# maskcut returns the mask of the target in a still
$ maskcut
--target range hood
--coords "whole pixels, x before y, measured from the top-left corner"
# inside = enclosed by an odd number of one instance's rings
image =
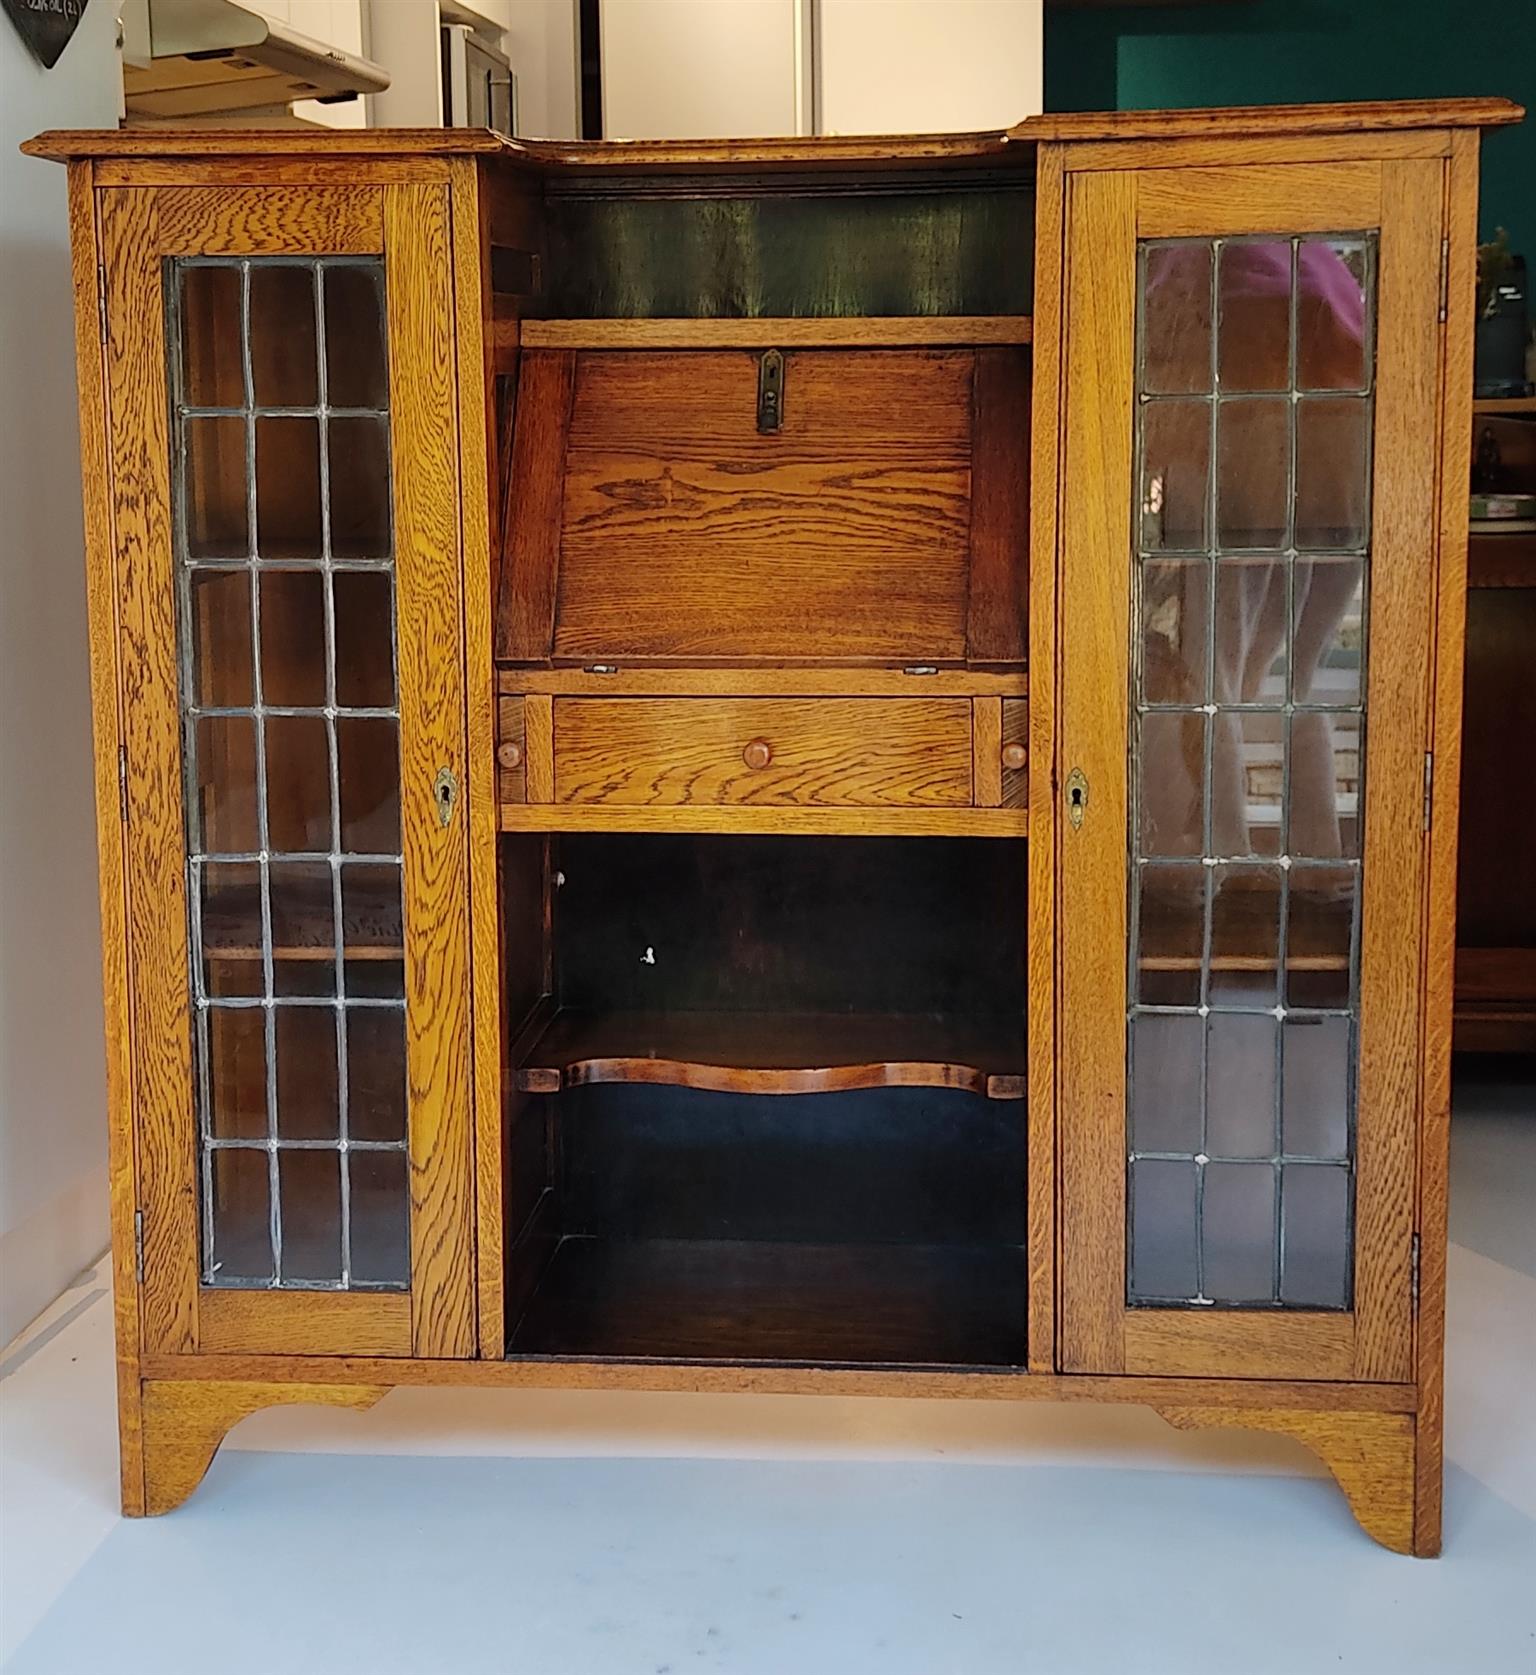
[[[228,0],[138,0],[122,10],[124,101],[127,120],[175,120],[228,112],[279,111],[296,100],[339,100],[386,89],[391,78],[378,64],[313,39]]]

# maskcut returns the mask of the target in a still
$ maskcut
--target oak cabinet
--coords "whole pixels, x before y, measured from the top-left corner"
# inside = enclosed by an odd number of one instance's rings
[[[559,147],[469,133],[47,135],[31,149],[70,160],[86,488],[109,1055],[124,1507],[160,1512],[190,1492],[229,1425],[267,1401],[367,1402],[416,1381],[1147,1401],[1177,1425],[1249,1425],[1297,1436],[1328,1462],[1372,1536],[1405,1552],[1438,1548],[1446,1130],[1477,128],[1518,115],[1499,101],[1031,119],[1005,136]]]

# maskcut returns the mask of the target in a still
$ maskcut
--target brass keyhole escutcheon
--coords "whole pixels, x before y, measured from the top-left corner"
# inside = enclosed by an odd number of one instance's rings
[[[449,825],[453,815],[458,793],[458,779],[449,766],[442,766],[434,779],[434,797],[440,825],[445,828]]]
[[[1075,829],[1081,827],[1089,797],[1089,787],[1087,778],[1080,768],[1074,768],[1069,775],[1065,787],[1065,793],[1069,823]]]

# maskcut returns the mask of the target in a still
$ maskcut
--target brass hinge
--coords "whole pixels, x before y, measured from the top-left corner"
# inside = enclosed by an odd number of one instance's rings
[[[1419,1233],[1413,1233],[1411,1241],[1410,1266],[1410,1279],[1411,1301],[1413,1312],[1417,1315],[1420,1298],[1421,1241]]]
[[[1426,752],[1424,759],[1424,777],[1422,823],[1424,832],[1428,832],[1431,828],[1433,785],[1433,752]]]
[[[1443,237],[1441,242],[1439,284],[1438,321],[1444,323],[1447,317],[1449,269],[1449,237]]]
[[[134,1217],[135,1270],[137,1283],[142,1285],[144,1281],[144,1214],[142,1209],[136,1209]]]
[[[125,826],[128,822],[128,779],[126,746],[120,744],[118,754],[118,780],[120,815],[120,820]]]

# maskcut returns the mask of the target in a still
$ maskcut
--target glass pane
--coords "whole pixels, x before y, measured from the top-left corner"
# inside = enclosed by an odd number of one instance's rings
[[[280,707],[323,707],[327,701],[325,578],[319,569],[298,570],[265,570],[259,576],[262,661],[262,693],[265,704]]]
[[[257,800],[256,724],[247,716],[204,715],[195,723],[188,816],[194,848],[208,854],[254,853],[261,848]]]
[[[1145,1005],[1199,1006],[1202,998],[1207,867],[1200,863],[1146,865],[1140,869],[1138,999]]]
[[[1198,856],[1203,850],[1203,793],[1205,784],[1206,720],[1205,715],[1165,711],[1147,713],[1141,718],[1140,739],[1141,814],[1140,854],[1150,857]]]
[[[1244,1015],[1213,1013],[1208,1020],[1207,1107],[1206,1150],[1213,1156],[1228,1158],[1271,1158],[1275,1147],[1276,1107],[1275,1091],[1277,1022],[1271,1014]]]
[[[390,552],[391,518],[387,424],[382,420],[366,418],[334,418],[329,423],[329,462],[331,486],[331,550],[334,557],[345,560],[376,559]]]
[[[400,1150],[366,1150],[350,1152],[351,1277],[354,1285],[403,1287],[409,1284],[408,1182],[406,1154]]]
[[[262,407],[312,407],[318,404],[315,279],[312,265],[264,264],[252,264],[250,282],[252,372],[256,405]]]
[[[1287,1163],[1283,1172],[1283,1207],[1284,1239],[1280,1298],[1290,1306],[1340,1309],[1350,1305],[1350,1229],[1351,1177],[1346,1167]]]
[[[193,872],[194,889],[200,884],[200,920],[202,947],[202,993],[208,996],[259,996],[264,994],[261,870],[256,862],[228,863],[206,862]]]
[[[1284,704],[1287,645],[1287,566],[1281,559],[1222,559],[1216,566],[1214,695],[1218,704]]]
[[[181,599],[186,688],[188,870],[203,1179],[204,1282],[318,1288],[409,1284],[406,1029],[400,860],[348,862],[347,855],[399,857],[401,846],[391,501],[382,265],[376,261],[256,259],[180,265],[173,292],[170,352],[176,382],[175,455],[183,463],[175,535],[184,574]]]
[[[1282,890],[1282,874],[1279,867],[1223,864],[1211,869],[1211,936],[1208,998],[1211,1004],[1242,1008],[1273,1007],[1278,999],[1278,972]]]
[[[395,678],[393,661],[392,584],[389,573],[373,570],[337,570],[332,577],[335,610],[336,704],[348,708],[389,708],[395,704]]]
[[[194,569],[189,576],[194,700],[199,706],[212,708],[249,707],[253,700],[250,573],[246,568],[235,570]]]
[[[1297,471],[1295,517],[1295,544],[1299,549],[1323,550],[1358,548],[1364,543],[1368,495],[1367,445],[1371,407],[1365,398],[1313,399],[1297,404]]]
[[[1127,1297],[1132,1304],[1349,1307],[1352,1182],[1367,600],[1376,248],[1373,234],[1298,239],[1281,230],[1255,237],[1148,241],[1140,260],[1135,421],[1138,465],[1133,633],[1128,1096],[1131,1207]],[[1295,1217],[1296,1256],[1281,1256],[1281,1224],[1288,1242]],[[1289,1175],[1305,1170],[1293,1207]]]
[[[1222,392],[1283,391],[1290,387],[1292,248],[1289,240],[1231,240],[1222,245],[1219,266],[1219,375]]]
[[[1212,1163],[1205,1165],[1201,1208],[1203,1280],[1203,1294],[1217,1301],[1238,1302],[1269,1301],[1275,1296],[1276,1190],[1275,1169],[1271,1163]]]
[[[346,852],[361,854],[397,854],[401,851],[398,731],[397,722],[389,719],[342,717],[336,723],[340,779],[341,848]]]
[[[1283,1149],[1287,1155],[1343,1159],[1348,1155],[1352,1034],[1353,1025],[1348,1018],[1292,1016],[1283,1025]]]
[[[188,557],[236,559],[248,556],[250,543],[247,492],[247,426],[243,419],[219,417],[183,420],[182,432],[183,474],[183,536]]]
[[[1316,858],[1353,857],[1359,854],[1361,716],[1358,710],[1341,712],[1298,712],[1293,715],[1290,730],[1289,852],[1294,856]]]
[[[212,1231],[207,1278],[222,1283],[258,1282],[270,1283],[275,1275],[271,1231],[270,1160],[265,1149],[219,1148],[212,1151],[210,1159],[210,1194],[207,1219]]]
[[[1144,551],[1205,551],[1209,537],[1209,474],[1211,423],[1211,405],[1204,401],[1161,401],[1146,405],[1142,411],[1141,464],[1141,544]]]
[[[330,747],[328,725],[323,715],[269,715],[265,720],[268,846],[273,852],[313,853],[329,851],[332,842]]]
[[[180,274],[179,314],[181,323],[180,364],[182,401],[189,407],[241,408],[245,400],[242,336],[241,272],[237,265],[184,264]]]
[[[1354,942],[1358,872],[1350,867],[1308,866],[1296,864],[1290,869],[1287,938],[1287,1003],[1293,1008],[1344,1009],[1354,1005],[1352,978],[1357,959]]]
[[[274,1008],[278,1135],[281,1140],[339,1140],[340,1120],[335,1009],[329,1006],[286,1005]]]
[[[324,307],[329,405],[333,407],[383,410],[387,404],[387,356],[385,347],[382,291],[376,265],[328,265],[324,273]]]
[[[406,1060],[403,1010],[391,1007],[356,1007],[348,1012],[348,1133],[353,1140],[405,1143],[406,1135]]]
[[[1362,389],[1366,383],[1367,331],[1368,245],[1362,240],[1313,239],[1301,240],[1299,250],[1297,381],[1300,389]]]
[[[1141,570],[1142,672],[1143,701],[1152,705],[1192,705],[1204,702],[1207,677],[1207,640],[1209,565],[1202,561],[1148,562]]]
[[[341,1154],[330,1149],[279,1150],[279,1175],[281,1199],[281,1265],[285,1283],[337,1286],[343,1278],[341,1167]]]
[[[1138,1159],[1131,1164],[1131,1246],[1130,1285],[1134,1295],[1144,1298],[1175,1299],[1199,1295],[1196,1249],[1196,1165],[1192,1162]]]
[[[209,1130],[216,1139],[265,1139],[269,1132],[267,1101],[266,1014],[262,1007],[209,1007],[206,1022],[207,1029]]]
[[[1209,245],[1183,242],[1148,247],[1143,282],[1144,313],[1141,388],[1148,393],[1206,392],[1211,386],[1211,350],[1210,331],[1212,296],[1211,255]]]
[[[265,559],[320,559],[323,553],[320,472],[320,426],[316,417],[270,416],[255,419],[257,547]]]
[[[1217,546],[1224,551],[1259,548],[1284,548],[1288,539],[1291,402],[1257,399],[1224,401],[1218,406],[1218,497]]]
[[[1202,1020],[1194,1014],[1143,1014],[1134,1019],[1131,1049],[1135,1120],[1133,1147],[1139,1152],[1191,1152],[1198,1150],[1201,1132],[1201,1066]]]
[[[1299,704],[1350,706],[1359,704],[1362,697],[1364,566],[1358,559],[1322,558],[1295,561],[1293,587],[1293,700]]]

